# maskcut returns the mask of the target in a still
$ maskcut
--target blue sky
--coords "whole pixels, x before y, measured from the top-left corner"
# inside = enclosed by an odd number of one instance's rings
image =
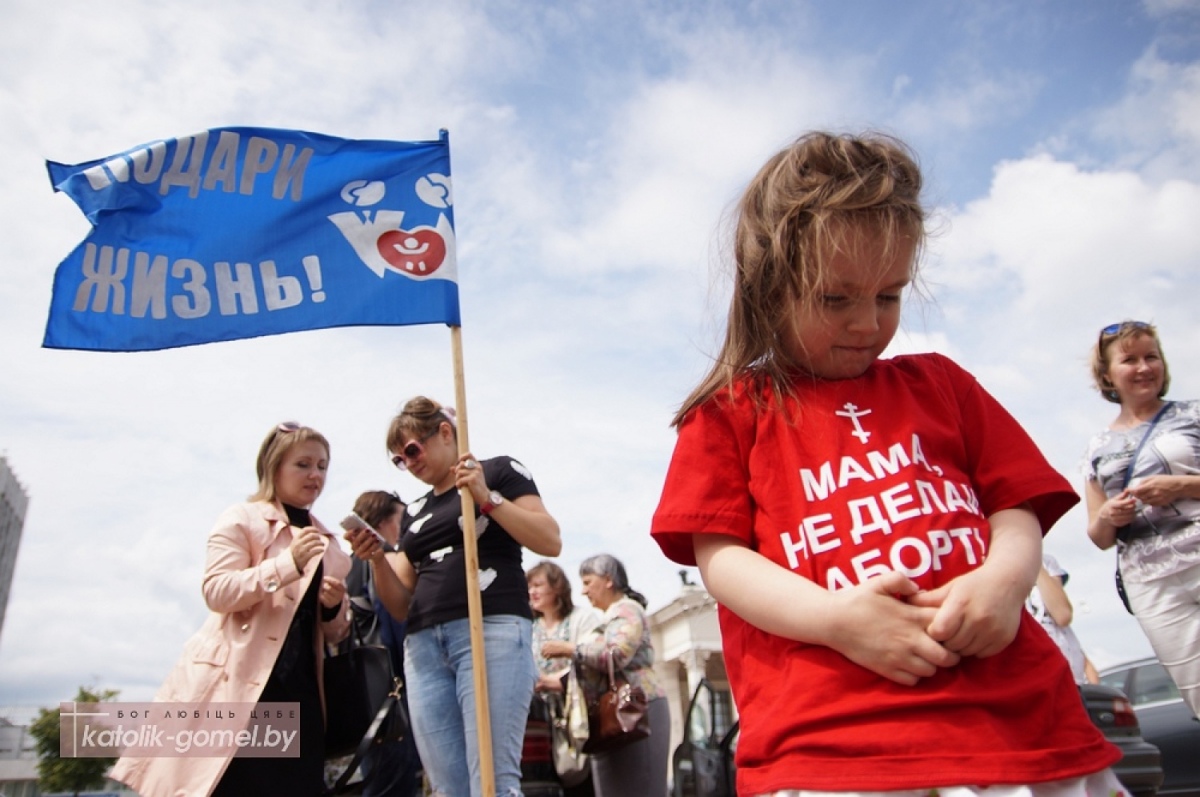
[[[941,350],[963,364],[1025,424],[1052,462],[1076,484],[1085,440],[1115,413],[1090,390],[1085,358],[1100,326],[1129,316],[1159,322],[1174,376],[1173,398],[1200,397],[1200,324],[1194,312],[1200,245],[1200,2],[679,2],[374,2],[254,4],[217,0],[198,6],[131,0],[118,6],[62,0],[51,14],[33,0],[11,0],[0,11],[0,141],[8,154],[0,197],[0,235],[7,253],[0,289],[0,447],[33,496],[0,646],[0,705],[48,705],[70,696],[80,683],[118,689],[127,700],[148,699],[205,613],[199,591],[205,536],[220,509],[252,492],[254,451],[272,424],[293,417],[323,430],[333,443],[332,473],[316,514],[335,521],[364,489],[387,488],[413,498],[422,488],[387,462],[382,442],[388,420],[404,399],[420,393],[449,401],[453,394],[449,333],[440,327],[329,330],[146,354],[101,354],[40,349],[54,267],[82,238],[87,225],[67,198],[51,193],[43,161],[90,161],[144,142],[226,125],[296,128],[352,138],[431,139],[444,127],[451,135],[472,449],[481,456],[510,453],[528,465],[565,534],[564,567],[600,550],[618,554],[655,609],[676,595],[679,568],[663,559],[647,532],[673,442],[669,419],[715,352],[725,302],[723,220],[738,191],[769,155],[806,129],[883,129],[909,141],[924,165],[936,232],[922,271],[926,296],[911,299],[893,351]],[[1109,665],[1149,649],[1111,589],[1112,555],[1089,545],[1080,508],[1052,529],[1045,546],[1070,570],[1078,634],[1094,660]]]

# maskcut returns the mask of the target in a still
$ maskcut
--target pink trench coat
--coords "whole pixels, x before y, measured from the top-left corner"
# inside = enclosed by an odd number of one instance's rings
[[[315,556],[303,572],[297,570],[288,548],[293,537],[285,512],[276,504],[260,501],[236,505],[223,512],[209,538],[202,592],[211,613],[201,629],[187,641],[182,655],[156,695],[155,701],[252,703],[258,699],[273,668],[299,602],[307,590],[319,561]],[[120,758],[110,776],[130,786],[143,797],[208,797],[229,764],[230,756],[202,758]],[[343,598],[342,608],[334,620],[319,623],[315,634],[318,677],[323,669],[323,642],[334,643],[346,637],[349,627],[347,598]],[[322,558],[324,575],[344,580],[351,562],[332,534],[314,518],[313,524],[329,538]]]

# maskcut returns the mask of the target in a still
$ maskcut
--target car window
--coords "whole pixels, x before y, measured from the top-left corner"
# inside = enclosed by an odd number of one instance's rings
[[[713,698],[714,702],[713,709],[714,713],[713,724],[714,738],[719,741],[727,734],[732,727],[734,721],[732,696],[729,691],[721,690],[714,692]]]
[[[698,691],[688,716],[688,739],[696,746],[702,748],[708,748],[712,746],[713,727],[711,710],[712,694],[711,690],[704,688]]]
[[[1128,677],[1129,671],[1124,669],[1100,675],[1099,681],[1103,685],[1119,689],[1124,692],[1126,689],[1126,684]]]
[[[724,689],[715,689],[705,680],[699,685],[694,693],[687,717],[685,737],[693,746],[702,749],[717,749],[732,727],[735,720],[731,693]]]
[[[1160,663],[1152,663],[1138,668],[1136,672],[1133,693],[1129,696],[1133,705],[1137,706],[1181,698],[1179,690],[1171,677]]]

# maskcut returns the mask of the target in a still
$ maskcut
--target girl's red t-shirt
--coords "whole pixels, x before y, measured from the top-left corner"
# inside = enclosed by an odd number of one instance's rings
[[[925,589],[933,589],[982,564],[990,542],[988,515],[1028,503],[1046,530],[1079,500],[1064,478],[1051,468],[1024,430],[969,374],[942,355],[924,354],[877,361],[861,378],[798,381],[799,401],[786,400],[782,412],[768,394],[759,408],[745,385],[696,409],[683,423],[652,527],[653,536],[671,560],[694,566],[693,534],[729,534],[778,564],[832,590],[855,585],[888,570],[901,570]],[[737,749],[738,793],[755,794],[784,789],[889,790],[944,786],[1036,783],[1093,773],[1117,761],[1121,754],[1091,723],[1061,652],[1026,611],[1016,638],[1002,653],[985,659],[969,657],[912,687],[897,685],[857,665],[832,649],[770,635],[719,607],[725,662],[742,725]]]

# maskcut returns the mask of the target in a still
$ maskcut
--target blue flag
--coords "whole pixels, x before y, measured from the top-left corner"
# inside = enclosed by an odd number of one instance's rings
[[[104,159],[75,165],[46,163],[54,188],[70,196],[94,226],[89,235],[56,269],[44,347],[120,351],[152,350],[312,329],[361,325],[460,324],[448,135],[426,142],[356,141],[297,131],[257,128],[217,128],[192,135],[148,143]]]

